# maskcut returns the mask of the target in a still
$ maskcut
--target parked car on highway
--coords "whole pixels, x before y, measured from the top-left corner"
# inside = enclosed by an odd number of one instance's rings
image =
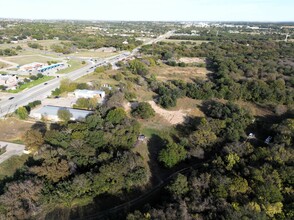
[[[44,83],[44,85],[47,85],[49,83]]]
[[[11,100],[15,98],[13,97],[9,97],[10,98],[7,100]]]

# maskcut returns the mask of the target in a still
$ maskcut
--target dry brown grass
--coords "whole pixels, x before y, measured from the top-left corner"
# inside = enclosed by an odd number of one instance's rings
[[[12,142],[17,140],[21,140],[25,132],[30,129],[34,122],[22,121],[15,118],[9,118],[7,119],[0,120],[0,140],[3,141],[8,141]]]
[[[18,56],[8,57],[3,58],[8,61],[16,63],[20,65],[23,65],[35,62],[46,63],[48,62],[46,61],[57,61],[57,62],[59,61],[54,59],[54,58],[41,55],[26,55],[22,56]]]
[[[146,87],[142,86],[136,86],[134,87],[132,92],[134,92],[137,96],[138,101],[141,102],[146,102],[152,100],[153,100],[153,96],[157,95],[153,92],[147,89]]]
[[[100,73],[96,73],[94,72],[76,80],[76,82],[81,83],[85,83],[90,82],[97,81],[102,84],[107,84],[115,86],[119,84],[120,83],[111,77],[117,73],[115,70],[111,70]]]
[[[138,119],[138,120],[142,126],[142,130],[146,131],[144,134],[148,136],[149,133],[153,133],[155,131],[159,131],[166,130],[171,127],[171,125],[165,118],[158,114],[155,115],[155,116],[147,120]]]
[[[202,104],[203,101],[199,100],[192,99],[187,97],[185,97],[177,100],[177,106],[169,109],[174,111],[183,110],[188,112],[188,115],[196,117],[202,117],[206,116],[204,114],[199,108]]]
[[[180,62],[189,63],[203,63],[203,64],[205,63],[205,59],[204,58],[192,57],[183,57],[179,59]]]
[[[165,65],[161,65],[163,66],[159,66],[153,67],[151,68],[150,72],[155,74],[156,75],[158,80],[162,81],[173,80],[182,80],[186,82],[192,82],[193,79],[198,78],[206,78],[209,71],[205,68],[199,67],[173,67]]]
[[[70,54],[70,56],[79,57],[86,57],[101,58],[105,58],[114,56],[118,54],[119,53],[113,52],[102,52],[86,50],[80,50],[76,53]]]
[[[5,68],[9,66],[8,64],[0,61],[0,69],[1,69]]]
[[[275,110],[264,107],[258,105],[253,103],[242,101],[238,101],[237,104],[241,106],[243,108],[248,110],[253,116],[257,116],[261,117],[270,116],[276,114],[273,111]]]
[[[131,150],[135,153],[136,153],[140,154],[143,159],[145,167],[147,168],[149,176],[151,174],[150,171],[149,167],[150,157],[148,148],[147,144],[147,140],[146,140],[142,142],[140,142],[140,143],[136,145],[136,147]]]

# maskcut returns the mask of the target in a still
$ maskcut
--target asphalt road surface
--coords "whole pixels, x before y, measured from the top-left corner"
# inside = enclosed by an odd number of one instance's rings
[[[5,142],[0,141],[0,148],[6,146],[6,152],[4,154],[0,155],[0,164],[11,157],[17,155],[22,155],[24,152],[25,147],[26,146],[17,144]]]

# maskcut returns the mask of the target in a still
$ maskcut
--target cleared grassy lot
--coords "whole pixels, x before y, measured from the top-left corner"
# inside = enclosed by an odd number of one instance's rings
[[[30,129],[33,124],[32,122],[20,120],[16,118],[11,118],[7,119],[1,119],[0,122],[0,140],[3,141],[11,142],[16,143],[20,143],[19,140],[21,140],[25,132]]]
[[[54,59],[55,58],[39,55],[22,55],[24,56],[20,56],[6,57],[4,58],[5,60],[10,61],[16,63],[20,65],[23,65],[35,62],[46,63],[48,62],[46,61],[54,61],[58,62],[58,60]]]
[[[114,56],[118,54],[119,53],[112,52],[114,53],[110,52],[100,52],[85,50],[81,50],[76,53],[70,54],[70,56],[79,57],[87,57],[100,58],[104,58]]]
[[[119,82],[112,78],[117,72],[118,71],[112,70],[107,70],[107,71],[99,73],[94,72],[89,74],[85,76],[78,79],[77,82],[80,83],[94,82],[95,81],[100,83],[101,84],[107,84],[115,86],[115,85],[119,85]],[[124,82],[123,80],[120,82]],[[94,71],[94,69],[92,70]]]
[[[0,69],[8,67],[9,65],[5,63],[0,61]]]
[[[27,55],[40,56],[45,56],[50,58],[54,58],[52,59],[56,58],[59,59],[57,58],[62,58],[56,54],[52,52],[53,53],[46,51],[37,50],[33,50],[27,49],[29,50],[23,50],[18,53],[19,56]]]
[[[28,43],[37,43],[43,46],[45,50],[45,46],[49,51],[51,46],[51,45],[56,44],[60,44],[61,42],[65,42],[67,41],[53,40],[40,40],[36,41],[20,42],[16,44],[0,44],[0,49],[12,48],[16,48],[18,46],[22,47],[24,49],[29,48],[28,45]]]
[[[9,93],[18,93],[26,89],[32,88],[33,87],[50,80],[54,78],[54,76],[43,76],[42,78],[38,79],[22,85],[20,86],[15,90],[8,90]]]
[[[68,64],[71,66],[67,68],[59,71],[56,73],[61,74],[66,74],[81,68],[87,65],[85,64],[83,64],[82,61],[74,60],[70,60],[69,62],[68,60]]]
[[[162,81],[173,80],[182,80],[188,82],[192,82],[192,79],[195,79],[196,77],[205,78],[207,77],[208,71],[206,68],[198,67],[173,67],[163,64],[160,66],[151,67],[150,72],[155,74],[156,75],[158,80]]]

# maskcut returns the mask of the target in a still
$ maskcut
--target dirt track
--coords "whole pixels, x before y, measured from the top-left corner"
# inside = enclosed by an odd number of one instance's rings
[[[157,114],[158,114],[163,117],[170,123],[174,125],[176,124],[180,124],[184,122],[185,120],[186,115],[187,117],[187,112],[191,111],[190,110],[186,110],[170,111],[160,108],[154,101],[149,101],[148,103],[150,104]]]

